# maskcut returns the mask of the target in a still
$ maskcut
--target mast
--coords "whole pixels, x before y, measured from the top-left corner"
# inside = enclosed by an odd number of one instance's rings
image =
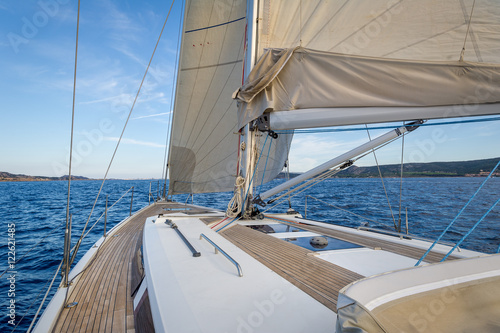
[[[252,177],[255,171],[256,163],[256,137],[257,131],[251,123],[246,125],[242,130],[243,139],[243,143],[239,148],[242,155],[242,174],[245,180],[244,186],[242,188],[241,198],[243,199],[241,213],[243,217],[248,217],[251,215],[253,208],[252,200],[254,195],[253,190]],[[245,57],[245,61],[243,77],[243,81],[246,80],[255,63],[257,44],[258,12],[258,0],[249,0],[247,3],[247,28],[246,32],[247,42]]]

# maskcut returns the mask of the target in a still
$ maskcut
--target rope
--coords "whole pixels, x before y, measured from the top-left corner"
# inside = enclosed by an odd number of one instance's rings
[[[469,236],[484,219],[495,207],[499,202],[500,204],[500,197],[490,208],[474,226],[465,234],[462,238],[446,255],[441,261],[441,262],[447,259],[450,254],[453,253],[454,250],[461,245],[464,240]]]
[[[378,161],[375,151],[375,150],[372,149],[372,152],[374,156],[379,174],[382,184],[384,191],[388,204],[390,210],[391,216],[393,220],[395,230],[397,230],[397,227],[394,215],[390,202],[383,177],[381,171]],[[371,138],[371,136],[367,125],[365,123],[366,130],[370,141],[372,141]]]
[[[258,159],[253,172],[247,191],[245,195],[244,202],[246,202],[251,185],[252,187],[253,180],[255,175],[261,158],[269,136],[266,136],[266,138]]]
[[[463,48],[462,48],[459,61],[463,61],[463,60],[465,49],[467,38],[469,34],[470,27],[473,13],[476,1],[474,0],[471,10],[471,14],[470,15],[468,24],[466,34],[464,40]]]
[[[494,172],[498,167],[500,164],[500,160],[490,173],[473,195],[460,211],[457,215],[450,223],[441,234],[434,242],[414,266],[418,266],[429,253],[433,248],[441,239],[444,235],[451,227],[456,221],[466,208],[472,201],[476,196],[482,188],[491,177]]]
[[[209,227],[212,229],[213,229],[223,222],[229,218],[230,217],[226,217],[219,222],[213,226]]]
[[[96,205],[101,192],[114,159],[117,151],[130,118],[137,100],[146,77],[155,53],[167,22],[173,6],[175,0],[173,0],[166,18],[160,33],[146,69],[132,105],[125,123],[116,146],[107,169],[102,181],[101,185],[88,218],[83,229],[82,234],[76,245],[75,250],[71,258],[71,264],[75,258],[79,248],[81,244],[82,239]]]
[[[235,217],[241,213],[242,203],[242,191],[245,184],[245,180],[243,177],[239,176],[236,179],[235,187],[234,191],[234,195],[233,197],[228,204],[228,206],[226,212],[226,216],[229,217]]]
[[[240,219],[241,219],[241,217],[237,217],[232,220],[232,221],[218,229],[218,230],[215,231],[218,232],[222,230],[233,223],[234,222]]]
[[[364,131],[367,129],[364,127],[357,127],[353,128],[335,128],[313,129],[295,129],[293,133],[303,134],[320,133],[341,132],[360,131]],[[454,121],[441,122],[431,123],[428,122],[423,124],[419,124],[419,127],[428,126],[451,125],[457,124],[474,123],[494,121],[500,121],[500,117],[490,117],[492,118],[478,119],[474,119]],[[371,131],[372,130],[395,129],[400,127],[400,125],[393,125],[391,126],[380,126],[370,127]],[[278,130],[274,133],[281,134],[285,134],[288,132],[285,130]]]

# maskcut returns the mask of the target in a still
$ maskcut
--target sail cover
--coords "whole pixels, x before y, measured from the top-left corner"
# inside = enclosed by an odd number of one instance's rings
[[[175,100],[169,158],[169,194],[217,192],[233,190],[238,166],[238,147],[237,106],[231,95],[242,84],[246,18],[246,2],[239,0],[190,0],[186,2],[179,69]],[[260,183],[263,175],[266,181],[272,179],[280,172],[286,159],[290,139],[288,135],[283,135],[277,140],[273,140],[269,151],[269,142],[263,147],[265,140],[261,140],[259,149],[269,153],[269,159],[262,158],[260,164],[267,163],[265,175],[263,166],[259,168],[262,172],[256,176]]]
[[[342,113],[341,118],[346,118],[345,113],[353,112],[355,119],[345,119],[337,124],[365,123],[364,116],[369,115],[373,122],[420,118],[413,108],[465,105],[471,106],[458,110],[436,108],[436,115],[423,110],[422,117],[435,118],[500,113],[498,106],[492,107],[491,103],[499,103],[500,23],[500,1],[451,0],[439,1],[426,0],[412,1],[363,0],[340,1],[294,1],[264,0],[260,12],[258,56],[260,60],[237,95],[239,102],[239,127],[268,111],[309,110],[328,108]],[[402,108],[407,114],[388,112],[387,108]],[[464,61],[458,61],[465,41]],[[486,108],[476,106],[489,103]],[[362,108],[375,108],[370,110],[359,110]],[[381,118],[372,112],[381,113]]]
[[[500,65],[476,63],[462,61],[446,62],[413,61],[353,56],[297,48],[284,50],[270,49],[264,55],[249,77],[247,82],[240,90],[237,96],[241,103],[239,123],[243,125],[257,118],[265,112],[307,109],[331,109],[328,115],[335,125],[343,125],[416,119],[446,118],[463,116],[496,114],[500,113],[500,95]]]

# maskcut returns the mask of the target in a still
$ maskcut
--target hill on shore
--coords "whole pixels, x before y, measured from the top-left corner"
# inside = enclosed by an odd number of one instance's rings
[[[487,176],[498,162],[500,158],[492,158],[494,159],[474,160],[470,161],[450,162],[415,163],[405,163],[403,167],[403,177],[462,177]],[[379,172],[377,166],[363,167],[353,166],[335,175],[338,177],[349,177],[353,178],[358,177],[362,178],[371,177],[379,177]],[[379,167],[383,177],[399,177],[401,172],[401,164],[393,164],[391,165],[383,165]],[[496,170],[498,174],[500,170]]]
[[[33,176],[21,174],[14,174],[6,172],[1,172],[0,170],[0,181],[45,181],[64,180],[68,180],[69,176],[67,175],[59,177],[36,176]],[[76,176],[72,175],[71,178],[73,180],[87,180],[90,178],[80,176]]]
[[[403,177],[474,177],[487,176],[499,161],[500,157],[496,158],[468,161],[448,162],[416,163],[405,163],[403,167]],[[338,173],[333,177],[338,178],[364,178],[379,177],[378,166],[360,167],[354,165]],[[0,181],[40,181],[69,180],[67,175],[59,177],[32,176],[21,174],[14,174],[0,171]],[[401,164],[392,164],[390,165],[381,165],[380,168],[383,177],[400,177]],[[90,180],[90,178],[79,176],[72,176],[72,180]],[[286,173],[280,173],[277,178],[286,178]],[[290,173],[291,179],[301,173]],[[500,169],[494,175],[500,177]]]
[[[492,169],[493,169],[500,159],[496,158],[479,160],[452,162],[413,163],[405,163],[403,167],[403,177],[472,177],[487,176]],[[379,177],[379,172],[377,166],[361,167],[354,165],[338,173],[332,177],[339,178],[364,178]],[[401,168],[401,164],[392,164],[390,165],[381,165],[380,168],[383,177],[400,177]],[[290,173],[290,177],[295,177],[300,173]],[[496,170],[495,176],[500,176],[500,170]],[[279,178],[286,178],[285,174],[281,173]]]

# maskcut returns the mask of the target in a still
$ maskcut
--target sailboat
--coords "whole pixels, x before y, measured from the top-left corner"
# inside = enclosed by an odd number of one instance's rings
[[[410,135],[428,120],[500,114],[500,4],[495,1],[456,0],[436,1],[372,1],[186,0],[168,165],[169,177],[168,195],[124,220],[96,242],[86,255],[73,267],[38,322],[35,332],[303,332],[498,332],[500,328],[500,256],[462,249],[458,246],[397,233],[384,233],[310,220],[291,210],[278,214],[267,213],[268,208],[288,195],[290,189],[297,191],[352,165],[357,159],[394,140]],[[376,138],[274,188],[256,194],[255,186],[274,179],[286,164],[294,130],[312,128],[389,122],[404,122]],[[234,191],[227,211],[172,201],[174,195]]]

